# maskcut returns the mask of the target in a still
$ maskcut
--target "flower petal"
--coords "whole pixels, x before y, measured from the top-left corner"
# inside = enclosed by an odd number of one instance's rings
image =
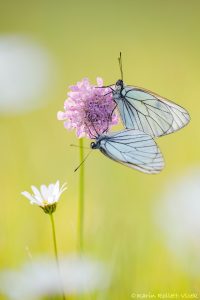
[[[39,199],[42,203],[43,199],[40,192],[36,187],[32,185],[31,187],[34,194],[34,197],[38,199]]]
[[[48,189],[50,194],[52,194],[53,193],[55,184],[49,184]]]
[[[60,191],[61,192],[62,192],[67,189],[67,183],[66,182],[61,186]]]
[[[58,201],[61,195],[67,188],[66,184],[67,185],[65,182],[61,187],[60,190],[56,196],[56,201]]]
[[[103,86],[103,79],[100,77],[98,77],[96,78],[97,84],[99,87]]]
[[[49,184],[48,189],[48,200],[47,198],[48,202],[49,204],[50,202],[50,204],[54,202],[54,193],[53,195],[54,191],[54,186],[56,185],[52,184]]]
[[[60,110],[57,114],[57,119],[60,120],[65,120],[66,118],[66,113],[65,113],[61,111]]]
[[[32,203],[36,201],[35,199],[29,192],[25,191],[20,193],[24,196]]]
[[[48,189],[46,185],[41,185],[40,189],[43,199],[44,200],[48,201],[49,193]]]
[[[59,193],[59,184],[60,186],[59,180],[57,180],[54,186],[53,194],[55,195]]]

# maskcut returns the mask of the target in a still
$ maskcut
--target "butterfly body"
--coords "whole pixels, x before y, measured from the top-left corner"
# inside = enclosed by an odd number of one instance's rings
[[[115,89],[112,90],[113,98],[116,103],[123,123],[126,129],[135,129],[140,130],[154,137],[159,137],[171,133],[180,129],[186,125],[189,121],[190,117],[188,113],[184,108],[146,89],[133,86],[125,85],[122,80],[118,80],[115,85]]]

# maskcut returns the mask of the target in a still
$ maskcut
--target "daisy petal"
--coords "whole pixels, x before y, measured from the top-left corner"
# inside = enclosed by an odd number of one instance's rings
[[[59,180],[57,181],[56,182],[54,186],[53,195],[55,195],[59,193],[59,184],[60,186]]]
[[[41,185],[41,187],[40,188],[43,199],[44,200],[48,199],[49,193],[48,189],[45,185]]]
[[[60,191],[61,192],[62,192],[67,189],[67,183],[65,183],[61,186]]]
[[[31,186],[32,190],[34,194],[34,196],[38,196],[36,197],[41,200],[42,203],[43,200],[40,192],[35,186]]]
[[[54,190],[54,186],[56,185],[53,184],[51,184],[48,186],[49,196],[53,195]]]
[[[35,202],[35,199],[29,192],[25,191],[20,193],[27,198],[29,200],[30,200],[31,203]]]

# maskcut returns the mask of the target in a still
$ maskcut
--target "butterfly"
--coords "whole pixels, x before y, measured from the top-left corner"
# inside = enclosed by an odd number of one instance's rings
[[[154,174],[159,173],[164,167],[164,160],[161,152],[153,138],[149,135],[141,131],[132,129],[126,129],[121,131],[110,133],[103,134],[96,137],[96,142],[92,142],[90,146],[93,149],[98,149],[107,157],[117,162],[134,169],[141,171],[145,173]]]
[[[125,85],[122,79],[121,79],[116,82],[114,89],[110,86],[109,86],[112,90],[113,98],[120,114],[121,119],[125,127],[129,129],[137,129],[149,134],[153,137],[157,137],[172,133],[178,130],[187,125],[190,120],[189,113],[185,109],[178,105],[165,98],[160,96],[155,93],[143,88],[140,88],[135,86]],[[121,53],[120,52],[119,63],[121,72],[121,76],[123,79],[122,62]]]

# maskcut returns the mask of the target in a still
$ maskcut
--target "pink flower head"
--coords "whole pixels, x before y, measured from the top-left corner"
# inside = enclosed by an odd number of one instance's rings
[[[118,116],[113,112],[115,105],[110,88],[99,88],[90,84],[89,79],[85,78],[74,86],[70,86],[71,91],[68,93],[68,97],[64,104],[64,112],[58,112],[58,120],[65,120],[64,124],[65,128],[70,129],[76,129],[76,135],[80,138],[85,136],[89,138],[95,138],[105,132],[107,132],[110,127],[118,123]],[[97,78],[97,86],[99,87],[103,86],[103,81],[101,78]]]

